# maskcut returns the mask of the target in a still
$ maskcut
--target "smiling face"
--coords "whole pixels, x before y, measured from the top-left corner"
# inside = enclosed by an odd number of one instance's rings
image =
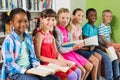
[[[73,19],[78,23],[82,23],[84,20],[84,12],[80,10],[76,12],[74,16],[73,14]]]
[[[90,11],[89,11],[87,16],[86,14],[86,17],[90,23],[94,23],[97,19],[97,15],[96,11]]]
[[[53,28],[55,25],[56,20],[55,17],[47,17],[45,18],[41,18],[41,22],[43,26],[43,28],[51,31],[53,30]]]
[[[70,19],[70,13],[68,12],[63,12],[59,14],[58,17],[58,21],[59,25],[64,26],[62,27],[66,27],[69,23]]]
[[[20,34],[25,32],[27,30],[28,26],[28,20],[26,14],[21,12],[22,13],[15,14],[11,22],[10,22],[12,26],[13,26],[15,31]]]
[[[112,13],[110,12],[104,12],[102,18],[103,16],[103,22],[107,24],[111,22],[112,20]]]

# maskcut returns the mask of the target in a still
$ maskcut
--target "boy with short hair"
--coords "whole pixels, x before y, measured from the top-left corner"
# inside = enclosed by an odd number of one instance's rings
[[[120,76],[119,71],[115,66],[119,66],[118,59],[120,63],[120,49],[119,51],[120,45],[118,48],[117,45],[119,44],[117,44],[112,40],[111,35],[112,31],[111,33],[111,27],[109,23],[112,21],[112,12],[109,10],[104,10],[102,14],[102,16],[103,22],[99,25],[98,30],[99,39],[100,43],[101,43],[105,46],[103,47],[108,47],[113,46],[115,49],[117,53],[118,57],[119,58],[113,61],[112,60],[112,64],[115,64],[113,66],[113,70],[114,78],[116,78]]]

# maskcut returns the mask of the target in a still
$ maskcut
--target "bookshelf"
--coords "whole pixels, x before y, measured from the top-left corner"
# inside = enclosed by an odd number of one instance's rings
[[[1,21],[1,14],[4,12],[8,12],[13,9],[15,8],[19,8],[17,7],[22,8],[25,10],[30,12],[31,16],[30,26],[30,30],[28,30],[28,34],[31,34],[33,30],[35,27],[36,23],[36,19],[40,17],[40,12],[45,9],[48,8],[52,8],[56,6],[54,4],[55,0],[0,0],[0,19]],[[1,53],[1,46],[3,42],[4,38],[9,34],[6,34],[6,32],[2,30],[1,26],[2,22],[0,21],[0,67],[3,62],[3,59]]]

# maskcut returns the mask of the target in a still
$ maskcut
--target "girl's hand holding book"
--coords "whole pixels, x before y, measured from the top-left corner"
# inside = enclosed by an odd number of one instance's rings
[[[67,65],[68,66],[71,68],[76,65],[75,64],[75,63],[71,61],[65,60],[65,62]]]
[[[83,47],[78,44],[76,44],[73,46],[73,50],[81,49]]]
[[[62,61],[58,61],[58,60],[54,63],[56,64],[63,67],[67,66],[68,65],[64,62]]]

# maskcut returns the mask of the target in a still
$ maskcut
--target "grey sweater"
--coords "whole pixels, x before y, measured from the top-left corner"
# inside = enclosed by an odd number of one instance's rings
[[[58,36],[56,40],[57,47],[58,51],[62,54],[69,52],[73,50],[72,47],[62,47],[63,42],[64,44],[63,39],[63,35],[61,31],[60,32],[59,28],[56,27],[55,29],[57,33]],[[71,33],[68,33],[68,41],[72,41],[72,37]]]

